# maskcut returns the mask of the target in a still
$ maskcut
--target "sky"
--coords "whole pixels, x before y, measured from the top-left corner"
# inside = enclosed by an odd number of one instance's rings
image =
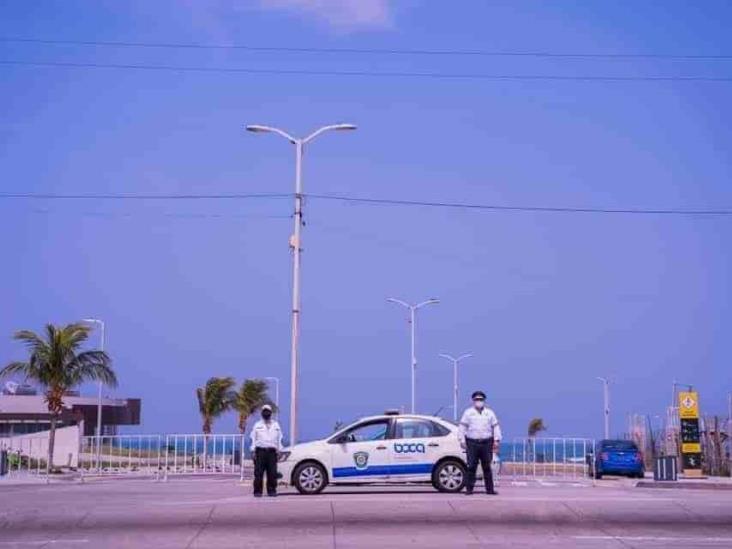
[[[153,200],[0,198],[0,363],[25,357],[12,332],[96,316],[106,322],[107,346],[121,383],[104,394],[142,398],[143,424],[126,432],[199,432],[200,425],[194,391],[212,376],[279,377],[286,425],[290,367],[291,259],[287,241],[292,231],[294,148],[279,136],[245,133],[244,124],[268,124],[302,136],[326,123],[357,123],[358,131],[322,135],[305,149],[304,193],[409,201],[559,208],[732,210],[732,81],[679,80],[685,77],[732,78],[732,60],[687,57],[732,55],[732,6],[727,2],[601,2],[358,0],[147,1],[3,0],[0,4],[0,194],[91,195],[177,195],[284,194],[271,198]],[[730,216],[510,211],[357,203],[307,197],[303,238],[300,433],[305,440],[327,435],[336,422],[410,405],[409,327],[405,310],[385,301],[390,296],[413,302],[439,297],[441,303],[419,310],[417,322],[417,411],[452,415],[452,369],[439,353],[473,353],[460,369],[461,409],[474,389],[485,390],[508,438],[524,436],[529,419],[542,416],[551,436],[600,436],[603,427],[601,375],[610,379],[612,433],[623,433],[630,413],[664,415],[675,379],[699,389],[703,414],[725,414],[732,381]],[[587,57],[381,53],[372,50],[581,54]],[[99,43],[239,45],[266,49],[117,46]],[[234,432],[236,420],[228,414],[215,424],[215,432]],[[452,75],[525,75],[522,79],[448,78]],[[177,71],[151,67],[226,69]]]

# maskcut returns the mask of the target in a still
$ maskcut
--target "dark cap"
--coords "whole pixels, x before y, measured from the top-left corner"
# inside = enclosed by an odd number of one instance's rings
[[[471,397],[472,400],[478,399],[482,399],[485,400],[486,398],[486,396],[484,392],[479,390],[473,393]]]

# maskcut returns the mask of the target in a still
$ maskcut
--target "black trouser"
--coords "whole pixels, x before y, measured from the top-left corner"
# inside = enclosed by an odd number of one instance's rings
[[[492,461],[494,440],[493,438],[485,439],[472,439],[466,438],[467,454],[467,469],[466,490],[472,493],[476,479],[476,473],[479,460],[480,461],[483,473],[486,490],[488,492],[494,492],[494,486],[491,465]]]
[[[277,483],[277,451],[273,448],[256,448],[254,458],[254,477],[253,490],[255,495],[261,495],[263,488],[263,478],[266,471],[267,477],[267,493],[271,495],[276,493]]]

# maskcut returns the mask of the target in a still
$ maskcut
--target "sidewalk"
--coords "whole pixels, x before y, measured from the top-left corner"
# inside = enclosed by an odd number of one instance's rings
[[[677,481],[664,481],[642,480],[636,483],[636,488],[673,489],[717,490],[732,490],[732,478],[728,477],[708,477],[704,478],[681,478]]]

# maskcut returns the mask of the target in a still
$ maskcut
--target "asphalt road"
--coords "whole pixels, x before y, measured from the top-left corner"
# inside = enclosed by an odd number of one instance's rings
[[[610,482],[597,486],[502,486],[500,496],[443,495],[426,488],[389,489],[385,488],[331,489],[316,497],[306,497],[287,492],[276,498],[253,499],[249,486],[241,486],[230,480],[206,479],[188,480],[178,479],[165,483],[125,480],[22,486],[0,483],[0,547],[104,548],[127,547],[201,547],[306,547],[310,548],[387,547],[447,548],[452,547],[642,547],[732,547],[732,491],[676,490],[641,489]]]

